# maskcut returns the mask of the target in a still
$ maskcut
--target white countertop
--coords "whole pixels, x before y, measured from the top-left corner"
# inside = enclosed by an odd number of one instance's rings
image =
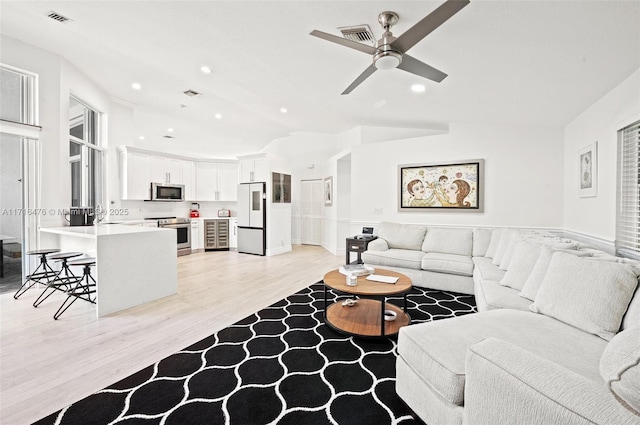
[[[47,228],[41,227],[39,231],[50,233],[90,238],[95,238],[99,236],[119,235],[126,234],[143,233],[174,230],[170,229],[138,226],[132,226],[120,224],[98,224],[100,225],[88,226],[75,226],[55,227]]]

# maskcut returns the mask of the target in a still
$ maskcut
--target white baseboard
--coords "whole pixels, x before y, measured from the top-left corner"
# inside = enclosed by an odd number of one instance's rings
[[[266,256],[273,256],[282,254],[293,251],[292,250],[292,246],[290,245],[286,245],[288,246],[284,246],[273,249],[267,249],[266,252]]]

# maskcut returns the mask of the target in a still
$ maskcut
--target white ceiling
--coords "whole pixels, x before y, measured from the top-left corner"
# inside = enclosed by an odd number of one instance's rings
[[[0,2],[0,33],[62,55],[117,99],[135,105],[135,136],[145,135],[144,144],[169,150],[228,156],[257,152],[273,140],[297,132],[338,133],[360,125],[423,128],[441,128],[453,122],[551,126],[561,127],[640,67],[640,1],[474,1],[411,49],[410,54],[450,75],[439,85],[399,70],[377,72],[347,96],[339,95],[372,61],[367,55],[308,35],[314,29],[339,35],[338,27],[367,23],[378,39],[382,33],[376,17],[383,10],[394,10],[401,18],[392,31],[397,37],[443,1],[4,1]],[[44,16],[50,9],[74,21],[61,24]],[[420,81],[428,87],[424,94],[412,93],[409,86]],[[176,139],[169,142],[162,138],[168,126],[174,127]],[[192,99],[182,93],[190,88],[203,94]],[[199,69],[206,63],[214,72],[205,76]],[[130,89],[133,81],[143,84],[141,92]],[[222,113],[223,120],[215,120],[214,113]],[[281,115],[280,108],[285,106],[289,112]]]

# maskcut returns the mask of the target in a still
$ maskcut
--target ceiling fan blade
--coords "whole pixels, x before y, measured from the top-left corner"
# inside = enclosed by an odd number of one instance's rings
[[[359,85],[367,78],[374,73],[377,69],[372,63],[368,68],[366,68],[364,72],[358,76],[356,80],[348,87],[341,94],[344,95],[348,94]]]
[[[468,0],[448,0],[397,38],[397,39],[390,44],[404,53],[463,8],[471,1]]]
[[[447,77],[447,74],[435,68],[420,61],[409,55],[404,54],[402,60],[400,64],[397,68],[434,81],[436,82],[440,82]]]
[[[371,46],[367,45],[357,42],[353,41],[317,30],[313,30],[310,35],[318,37],[334,43],[338,44],[372,55],[376,53],[377,49]]]

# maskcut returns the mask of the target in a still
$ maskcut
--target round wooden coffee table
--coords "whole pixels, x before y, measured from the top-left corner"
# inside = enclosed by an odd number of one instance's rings
[[[365,275],[357,278],[357,286],[347,286],[346,277],[337,270],[333,270],[325,274],[323,279],[325,287],[324,298],[324,311],[325,323],[334,330],[344,334],[362,337],[386,337],[396,335],[401,327],[410,324],[411,318],[406,312],[406,294],[412,289],[412,283],[409,277],[400,273],[376,267],[374,274],[399,278],[395,284],[384,283],[367,280]],[[341,293],[354,295],[358,297],[358,301],[352,306],[343,305],[343,298],[327,307],[327,292],[329,288]],[[397,296],[404,295],[404,309],[386,302],[387,296]],[[384,310],[390,310],[395,312],[397,316],[394,321],[384,321]]]

